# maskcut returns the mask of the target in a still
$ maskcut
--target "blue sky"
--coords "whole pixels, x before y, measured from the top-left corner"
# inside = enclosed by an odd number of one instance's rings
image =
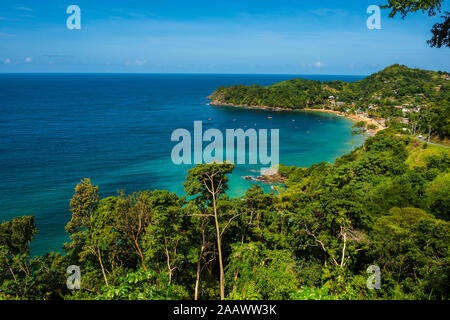
[[[382,30],[369,30],[366,25],[368,5],[383,4],[386,0],[311,1],[289,0],[268,1],[264,0],[211,0],[173,1],[161,0],[69,0],[3,0],[0,4],[0,72],[110,72],[153,73],[261,73],[288,74],[370,74],[394,63],[434,70],[450,71],[450,48],[429,48],[425,42],[431,37],[430,28],[440,19],[419,13],[409,16],[403,21],[399,16],[393,19],[387,18],[388,12],[382,10]],[[68,30],[66,26],[66,7],[76,3],[81,9],[82,30]],[[448,0],[444,10],[450,11]]]

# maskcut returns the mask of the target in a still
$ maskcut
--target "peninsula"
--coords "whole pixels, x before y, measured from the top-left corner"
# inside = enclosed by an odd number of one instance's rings
[[[353,82],[338,81],[324,82],[302,79],[288,80],[265,87],[257,85],[246,86],[242,85],[235,85],[227,87],[222,86],[218,88],[208,97],[211,106],[232,106],[250,108],[259,108],[271,110],[311,110],[334,113],[351,119],[358,122],[362,121],[367,123],[367,128],[374,132],[387,127],[393,127],[413,135],[423,134],[441,141],[447,141],[450,134],[448,122],[450,118],[450,76],[448,72],[413,69],[406,66],[396,64],[386,68],[359,81]]]

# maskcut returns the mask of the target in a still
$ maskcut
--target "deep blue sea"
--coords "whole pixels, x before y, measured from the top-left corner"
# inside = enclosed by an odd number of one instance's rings
[[[170,140],[172,131],[178,128],[185,128],[193,132],[193,121],[203,121],[203,128],[231,129],[244,128],[268,129],[275,128],[280,130],[280,162],[287,165],[306,166],[324,161],[331,162],[352,149],[351,140],[361,146],[361,137],[351,135],[351,123],[348,119],[318,112],[282,112],[209,106],[206,98],[220,85],[251,84],[268,85],[281,81],[299,77],[323,81],[336,80],[357,81],[361,76],[240,75],[143,74],[0,74],[0,222],[18,216],[34,214],[39,232],[32,244],[32,254],[42,254],[49,251],[61,251],[61,247],[68,237],[63,228],[70,219],[69,202],[76,184],[84,177],[88,177],[99,187],[101,196],[115,195],[119,189],[128,192],[150,189],[167,189],[183,196],[183,183],[188,165],[175,166],[171,160],[171,150],[176,143]],[[259,169],[261,165],[253,166],[238,166],[230,178],[229,196],[241,196],[254,182],[241,179],[246,175],[251,175],[250,169]],[[270,192],[270,186],[263,187]]]

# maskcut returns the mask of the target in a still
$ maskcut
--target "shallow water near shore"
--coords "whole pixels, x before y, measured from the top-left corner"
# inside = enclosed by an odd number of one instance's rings
[[[324,161],[331,162],[352,149],[351,140],[357,146],[362,144],[361,136],[351,136],[352,121],[327,113],[313,112],[250,110],[241,108],[208,106],[206,97],[220,85],[245,84],[269,85],[284,80],[300,77],[325,81],[338,80],[355,81],[363,77],[337,76],[258,75],[168,75],[116,74],[112,75],[90,74],[11,74],[0,76],[0,150],[0,202],[1,208],[0,221],[5,221],[17,216],[34,215],[39,232],[32,244],[33,254],[42,254],[49,251],[61,251],[61,246],[68,237],[63,228],[70,218],[69,202],[76,184],[84,177],[88,177],[99,187],[101,196],[115,195],[117,191],[123,189],[128,193],[139,190],[165,189],[184,195],[182,184],[190,165],[174,165],[171,160],[171,150],[176,143],[169,140],[174,129],[184,128],[192,132],[194,121],[203,121],[203,129],[216,128],[223,132],[227,129],[280,129],[280,162],[287,165],[306,166]],[[230,178],[228,194],[233,197],[241,196],[255,182],[244,180],[243,176],[257,176],[261,165],[238,165]],[[268,193],[270,186],[261,184]]]

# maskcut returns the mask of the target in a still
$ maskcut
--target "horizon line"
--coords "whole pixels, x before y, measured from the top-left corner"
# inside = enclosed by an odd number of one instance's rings
[[[0,75],[25,74],[119,74],[142,75],[281,75],[292,75],[297,76],[297,75],[320,76],[368,76],[371,74],[339,74],[329,73],[331,74],[323,73],[318,74],[302,73],[224,73],[192,72],[0,72]]]

